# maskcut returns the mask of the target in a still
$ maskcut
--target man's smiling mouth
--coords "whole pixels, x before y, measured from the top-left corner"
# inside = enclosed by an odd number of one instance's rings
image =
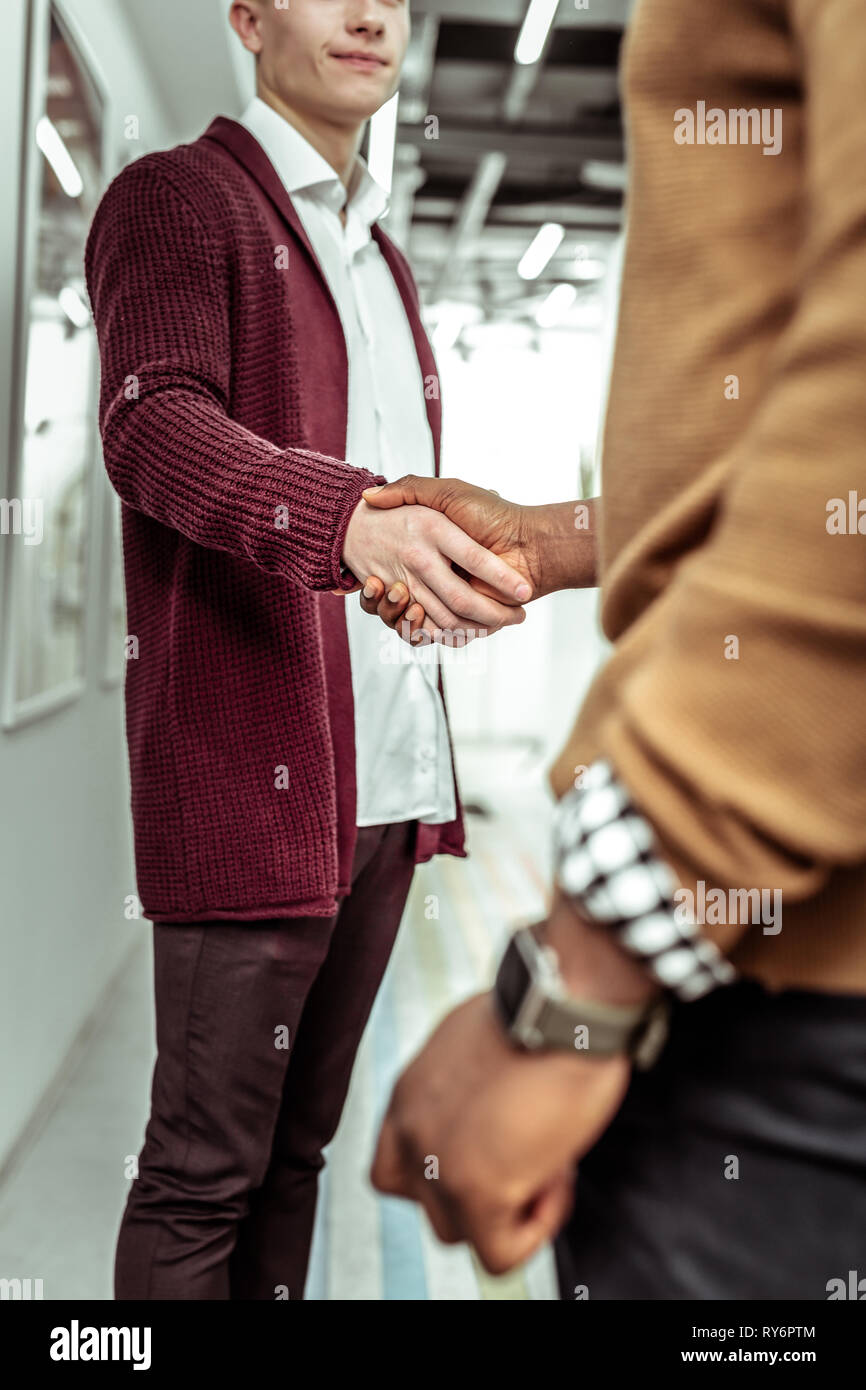
[[[330,56],[360,71],[377,71],[388,66],[388,61],[371,53],[359,51],[344,53],[332,53]]]

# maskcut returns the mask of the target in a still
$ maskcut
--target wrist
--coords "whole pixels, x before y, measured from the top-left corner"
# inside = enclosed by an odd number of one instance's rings
[[[629,998],[632,992],[619,981],[612,986],[604,971],[583,969],[579,978],[564,975],[560,955],[553,947],[542,923],[520,929],[513,934],[499,964],[494,985],[494,997],[507,1036],[514,1047],[529,1052],[585,1053],[594,1061],[619,1056],[643,1069],[654,1064],[667,1037],[670,1006],[667,997]]]
[[[535,1053],[533,1057],[535,1066],[561,1075],[567,1085],[577,1080],[581,1087],[581,1096],[587,1080],[599,1075],[610,1074],[620,1076],[626,1081],[632,1069],[632,1060],[623,1053],[602,1054],[589,1052],[575,1048],[565,1049],[551,1049]],[[501,1011],[497,1004],[495,990],[491,990],[482,998],[491,1035],[496,1034],[503,1057],[518,1055],[526,1057],[516,1049],[513,1041],[509,1036]]]
[[[344,533],[341,560],[343,566],[354,574],[360,583],[364,582],[369,571],[365,570],[366,539],[371,515],[376,511],[361,498],[351,513]]]
[[[664,992],[635,958],[629,954],[602,929],[579,916],[563,897],[558,896],[548,918],[540,932],[540,938],[556,952],[563,981],[571,994],[603,1003],[625,1006],[648,1002]]]
[[[534,559],[530,561],[532,567],[537,569],[538,596],[566,589],[593,587],[597,584],[597,553],[595,505],[596,498],[579,503],[567,502],[522,508],[521,540],[524,547]]]

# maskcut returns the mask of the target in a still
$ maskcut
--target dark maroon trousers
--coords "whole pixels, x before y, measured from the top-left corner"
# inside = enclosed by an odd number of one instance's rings
[[[395,939],[413,874],[416,822],[359,829],[350,893],[334,918],[299,918],[253,923],[221,921],[154,925],[157,1058],[153,1075],[150,1120],[120,1229],[115,1262],[115,1297],[119,1300],[302,1299],[313,1228],[322,1150],[334,1135],[346,1097],[355,1056]]]

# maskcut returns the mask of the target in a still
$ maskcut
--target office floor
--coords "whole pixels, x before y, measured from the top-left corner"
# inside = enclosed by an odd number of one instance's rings
[[[544,1251],[519,1272],[498,1279],[487,1276],[465,1247],[442,1247],[414,1205],[376,1195],[366,1178],[379,1121],[397,1073],[448,1008],[487,984],[510,925],[541,915],[548,869],[549,811],[542,795],[529,793],[510,805],[497,795],[495,817],[469,817],[471,857],[463,862],[439,857],[417,872],[396,947],[360,1050],[343,1119],[330,1149],[321,1190],[306,1298],[330,1300],[400,1300],[555,1299],[551,1252]],[[113,1244],[128,1185],[125,1167],[141,1147],[153,1060],[150,940],[146,921],[131,926],[141,939],[51,1100],[43,1109],[0,1190],[0,1274],[42,1280],[43,1298],[110,1299]]]

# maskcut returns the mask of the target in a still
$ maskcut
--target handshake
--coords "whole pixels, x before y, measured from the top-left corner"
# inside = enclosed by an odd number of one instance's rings
[[[357,578],[366,577],[349,593],[362,589],[361,606],[414,645],[437,641],[459,645],[525,620],[524,603],[559,589],[593,587],[596,583],[595,499],[527,507],[505,501],[497,493],[456,480],[407,475],[398,481],[365,491],[350,520],[344,540],[343,562]]]

